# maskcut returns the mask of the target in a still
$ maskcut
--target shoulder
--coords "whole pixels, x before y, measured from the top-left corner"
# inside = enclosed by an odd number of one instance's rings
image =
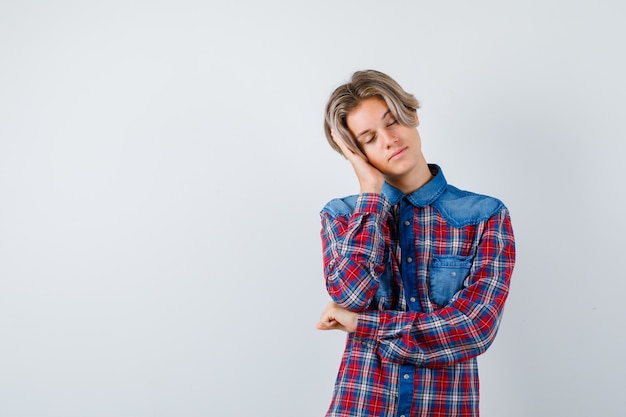
[[[380,215],[388,212],[391,205],[389,200],[381,193],[363,193],[358,195],[353,195],[341,198],[331,200],[322,210],[320,214],[328,216],[332,218],[343,216],[349,216],[353,214],[364,214]]]
[[[432,205],[450,224],[456,227],[461,227],[486,221],[497,213],[507,208],[500,200],[496,198],[459,189],[451,185],[447,185],[446,189]]]
[[[326,204],[323,208],[320,213],[328,215],[331,217],[346,216],[352,214],[355,210],[357,202],[358,195],[352,195],[344,197],[333,199]]]

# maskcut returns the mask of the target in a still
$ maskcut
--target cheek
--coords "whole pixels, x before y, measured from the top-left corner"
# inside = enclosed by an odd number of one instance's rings
[[[365,150],[364,153],[365,154],[367,158],[369,163],[373,166],[378,169],[381,169],[384,165],[384,161],[379,157],[380,153],[374,152],[371,150]]]

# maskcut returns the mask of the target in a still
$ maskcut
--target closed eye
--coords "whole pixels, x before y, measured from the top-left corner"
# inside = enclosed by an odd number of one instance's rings
[[[376,138],[376,135],[372,135],[372,136],[367,137],[364,142],[366,144],[368,144],[374,142]]]

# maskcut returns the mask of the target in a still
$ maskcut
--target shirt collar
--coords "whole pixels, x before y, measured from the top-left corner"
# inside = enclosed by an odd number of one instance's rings
[[[430,205],[444,192],[447,186],[447,182],[444,176],[442,169],[436,164],[428,164],[429,167],[434,176],[431,180],[415,191],[406,195],[396,188],[387,183],[384,184],[382,192],[390,201],[392,205],[397,205],[404,196],[413,205],[417,207],[424,207]]]

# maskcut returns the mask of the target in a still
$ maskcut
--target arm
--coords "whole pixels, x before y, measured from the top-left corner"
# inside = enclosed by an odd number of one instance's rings
[[[385,231],[384,220],[390,208],[390,202],[380,194],[362,194],[357,197],[355,206],[353,210],[347,206],[341,207],[341,212],[337,212],[327,207],[321,214],[322,224],[321,232],[324,268],[324,272],[327,290],[333,301],[351,311],[363,311],[368,307],[379,286],[378,278],[384,270]]]
[[[435,367],[444,366],[463,361],[483,353],[493,342],[500,322],[508,290],[515,259],[515,249],[513,232],[507,210],[503,210],[488,221],[474,259],[472,269],[465,288],[458,293],[448,305],[432,313],[389,311],[370,311],[359,313],[355,335],[373,347],[381,357],[393,362]]]
[[[384,220],[390,208],[389,202],[380,194],[384,183],[383,175],[365,159],[349,149],[341,138],[337,138],[333,130],[332,138],[352,165],[360,185],[360,194],[353,210],[344,210],[340,213],[332,213],[326,209],[322,213],[322,230],[321,234],[324,260],[324,272],[327,290],[333,301],[351,311],[361,311],[367,308],[375,294],[379,284],[377,278],[384,270],[383,262],[385,241]]]

